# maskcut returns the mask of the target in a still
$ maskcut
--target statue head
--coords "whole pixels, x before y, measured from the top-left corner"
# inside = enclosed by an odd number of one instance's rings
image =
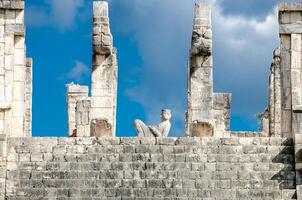
[[[171,116],[171,110],[169,109],[162,109],[161,113],[161,117],[163,121],[166,120],[170,120]]]

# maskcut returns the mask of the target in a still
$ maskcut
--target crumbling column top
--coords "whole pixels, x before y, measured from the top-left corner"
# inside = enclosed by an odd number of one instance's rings
[[[19,10],[23,10],[25,6],[24,0],[0,0],[0,8],[3,9],[10,9]]]
[[[197,2],[199,3],[195,3],[195,13],[194,17],[196,18],[200,18],[204,15],[201,15],[204,13],[200,13],[204,10],[211,10],[211,3],[209,2]]]
[[[67,88],[67,92],[70,93],[88,93],[88,86],[84,86],[72,83],[67,84],[65,85]]]
[[[302,11],[302,2],[298,3],[288,3],[282,2],[284,3],[279,3],[278,6],[278,10],[281,11]]]
[[[107,11],[109,10],[108,7],[108,2],[106,1],[94,1],[93,4],[93,16],[96,17],[108,17],[109,13],[108,15],[109,12]]]
[[[195,3],[194,16],[194,27],[211,27],[211,3],[209,2],[205,2],[207,3]]]

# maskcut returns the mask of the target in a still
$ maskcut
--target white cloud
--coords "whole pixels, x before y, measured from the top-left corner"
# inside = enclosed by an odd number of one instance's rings
[[[51,10],[51,17],[54,23],[57,24],[60,30],[67,30],[72,29],[75,25],[76,16],[77,16],[79,10],[84,4],[83,0],[49,0],[52,9]]]
[[[46,13],[42,9],[38,7],[33,6],[31,7],[26,8],[26,16],[25,14],[26,20],[26,24],[29,24],[30,26],[37,27],[41,27],[49,24],[49,20],[47,20],[48,17]]]
[[[61,31],[72,30],[76,26],[76,22],[77,18],[81,16],[81,12],[80,9],[84,7],[84,0],[45,0],[45,5],[37,7],[35,6],[26,8],[26,22],[28,26],[37,27],[46,26],[51,26],[60,30]]]
[[[67,79],[72,81],[76,81],[77,83],[81,82],[84,78],[89,76],[90,72],[90,71],[89,67],[85,64],[77,60],[76,59],[74,67],[68,72],[64,75],[58,78],[61,80],[65,80]]]

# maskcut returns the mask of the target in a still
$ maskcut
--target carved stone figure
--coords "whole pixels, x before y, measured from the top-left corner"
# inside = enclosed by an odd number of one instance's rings
[[[167,137],[169,133],[171,126],[170,120],[171,116],[171,110],[167,109],[163,109],[161,113],[161,123],[160,123],[157,125],[147,125],[143,122],[141,120],[137,119],[134,121],[134,125],[137,133],[139,137]]]

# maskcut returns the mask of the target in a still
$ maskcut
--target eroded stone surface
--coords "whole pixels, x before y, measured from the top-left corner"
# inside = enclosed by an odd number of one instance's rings
[[[294,152],[292,140],[285,138],[252,137],[242,138],[199,138],[195,137],[179,138],[117,138],[113,137],[107,138],[33,138],[27,139],[9,138],[8,143],[7,174],[6,193],[0,193],[10,199],[27,199],[31,198],[42,199],[70,198],[75,199],[129,199],[189,199],[227,199],[231,200],[246,199],[260,200],[267,199],[295,199],[295,172],[293,164]]]
[[[186,117],[186,134],[192,136],[206,136],[209,134],[203,134],[195,133],[194,123],[199,124],[209,124],[213,129],[212,136],[219,137],[227,136],[222,134],[229,130],[230,124],[230,111],[231,95],[227,94],[213,93],[213,89],[212,50],[212,36],[211,13],[211,5],[207,3],[197,3],[195,6],[194,23],[193,28],[191,45],[189,62],[188,85],[188,109]]]
[[[117,65],[116,50],[113,46],[112,35],[110,31],[108,3],[103,1],[94,1],[93,4],[93,63],[91,79],[91,102],[90,119],[107,119],[109,124],[111,125],[112,136],[115,136],[116,120],[117,82]]]
[[[108,121],[107,119],[93,119],[91,123],[91,136],[96,137],[108,137],[112,136],[112,126]]]
[[[84,93],[80,91],[67,96],[68,106],[68,117],[69,136],[88,136],[95,135],[95,131],[90,133],[91,127],[95,127],[91,123],[92,120],[106,119],[111,128],[107,130],[105,136],[110,129],[112,137],[115,135],[116,123],[117,87],[117,59],[116,57],[117,51],[113,46],[113,38],[110,31],[109,16],[108,3],[104,1],[93,1],[93,27],[92,48],[93,52],[92,61],[91,88],[91,97],[88,97],[88,89]],[[79,103],[79,114],[75,110],[77,103]],[[87,104],[81,104],[83,99]],[[89,100],[89,108],[87,103]],[[97,134],[100,136],[104,134]]]
[[[88,99],[83,100],[77,101],[76,108],[76,136],[79,137],[87,137],[92,136],[90,133],[90,117],[91,101]]]
[[[197,137],[213,137],[214,135],[214,130],[213,126],[209,123],[205,122],[195,122],[194,124],[193,122],[192,136]]]
[[[32,65],[27,65],[26,60],[25,38],[24,17],[24,1],[0,1],[0,134],[4,134],[9,137],[20,137],[31,136],[31,102],[32,94],[31,89],[32,79],[31,71]]]
[[[72,83],[66,85],[67,91],[67,106],[68,126],[68,135],[71,136],[77,136],[77,128],[78,124],[77,123],[76,116],[77,112],[76,111],[76,107],[78,102],[83,100],[87,100],[88,96],[88,86],[83,86]]]

